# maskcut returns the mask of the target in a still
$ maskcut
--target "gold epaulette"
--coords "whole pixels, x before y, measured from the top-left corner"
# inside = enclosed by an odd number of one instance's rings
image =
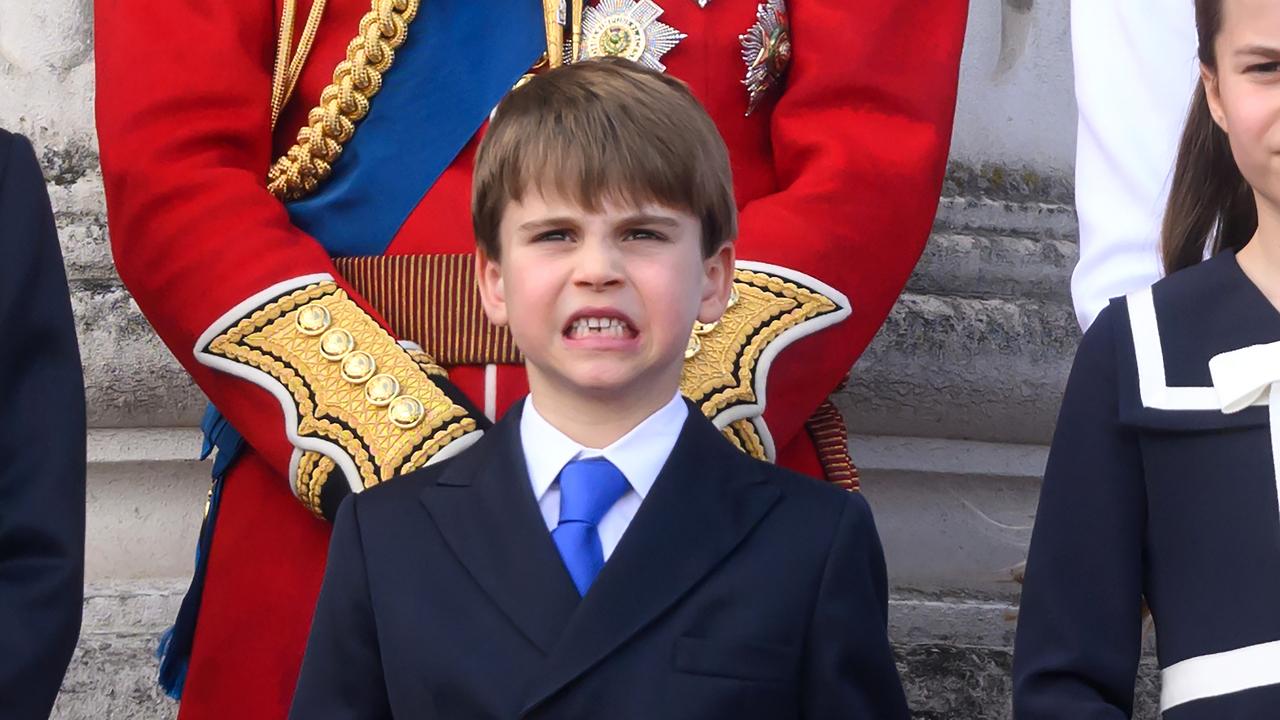
[[[813,277],[779,266],[741,261],[736,266],[733,299],[719,322],[696,327],[688,345],[680,391],[700,408],[736,446],[755,457],[772,461],[775,457],[774,443],[763,421],[769,368],[776,355],[795,341],[845,319],[851,313],[847,297]]]
[[[341,470],[354,493],[458,452],[478,436],[476,418],[439,388],[433,377],[444,373],[426,354],[404,348],[327,276],[321,274],[282,283],[244,302],[209,329],[195,346],[200,362],[236,375],[268,389],[280,402],[285,412],[286,431],[295,448],[291,484],[295,493],[312,511],[320,513],[320,493],[335,468]]]

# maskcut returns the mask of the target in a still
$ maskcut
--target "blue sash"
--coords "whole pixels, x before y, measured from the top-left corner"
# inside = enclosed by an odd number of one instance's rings
[[[312,235],[334,256],[374,256],[383,254],[398,230],[428,190],[477,131],[499,101],[546,50],[541,4],[536,0],[423,0],[417,16],[409,26],[406,42],[398,51],[380,92],[371,98],[369,111],[333,166],[332,175],[315,194],[287,205],[293,224]]]

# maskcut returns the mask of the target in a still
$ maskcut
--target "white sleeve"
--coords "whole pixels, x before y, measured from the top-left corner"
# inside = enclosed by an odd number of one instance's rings
[[[1086,329],[1110,299],[1148,286],[1160,277],[1159,233],[1177,148],[1199,72],[1193,0],[1072,0],[1072,39],[1076,94],[1079,110],[1075,187],[1080,239],[1080,257],[1072,278],[1073,301],[1080,325]]]

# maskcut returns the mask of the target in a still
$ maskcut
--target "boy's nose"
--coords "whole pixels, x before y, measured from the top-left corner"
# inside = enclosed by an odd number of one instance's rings
[[[581,245],[577,255],[573,282],[578,285],[599,288],[620,284],[623,276],[621,270],[621,253],[615,244],[606,240],[589,239]]]

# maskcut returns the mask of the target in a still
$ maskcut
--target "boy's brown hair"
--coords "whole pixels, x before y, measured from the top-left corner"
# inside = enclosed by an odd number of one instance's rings
[[[499,228],[507,203],[520,201],[526,191],[547,188],[593,212],[606,200],[639,204],[650,202],[689,212],[701,220],[703,256],[708,257],[737,234],[737,215],[727,149],[712,120],[683,82],[627,60],[608,58],[579,62],[544,73],[509,93],[501,102],[477,152],[472,189],[472,216],[477,245],[494,261],[500,258]]]

